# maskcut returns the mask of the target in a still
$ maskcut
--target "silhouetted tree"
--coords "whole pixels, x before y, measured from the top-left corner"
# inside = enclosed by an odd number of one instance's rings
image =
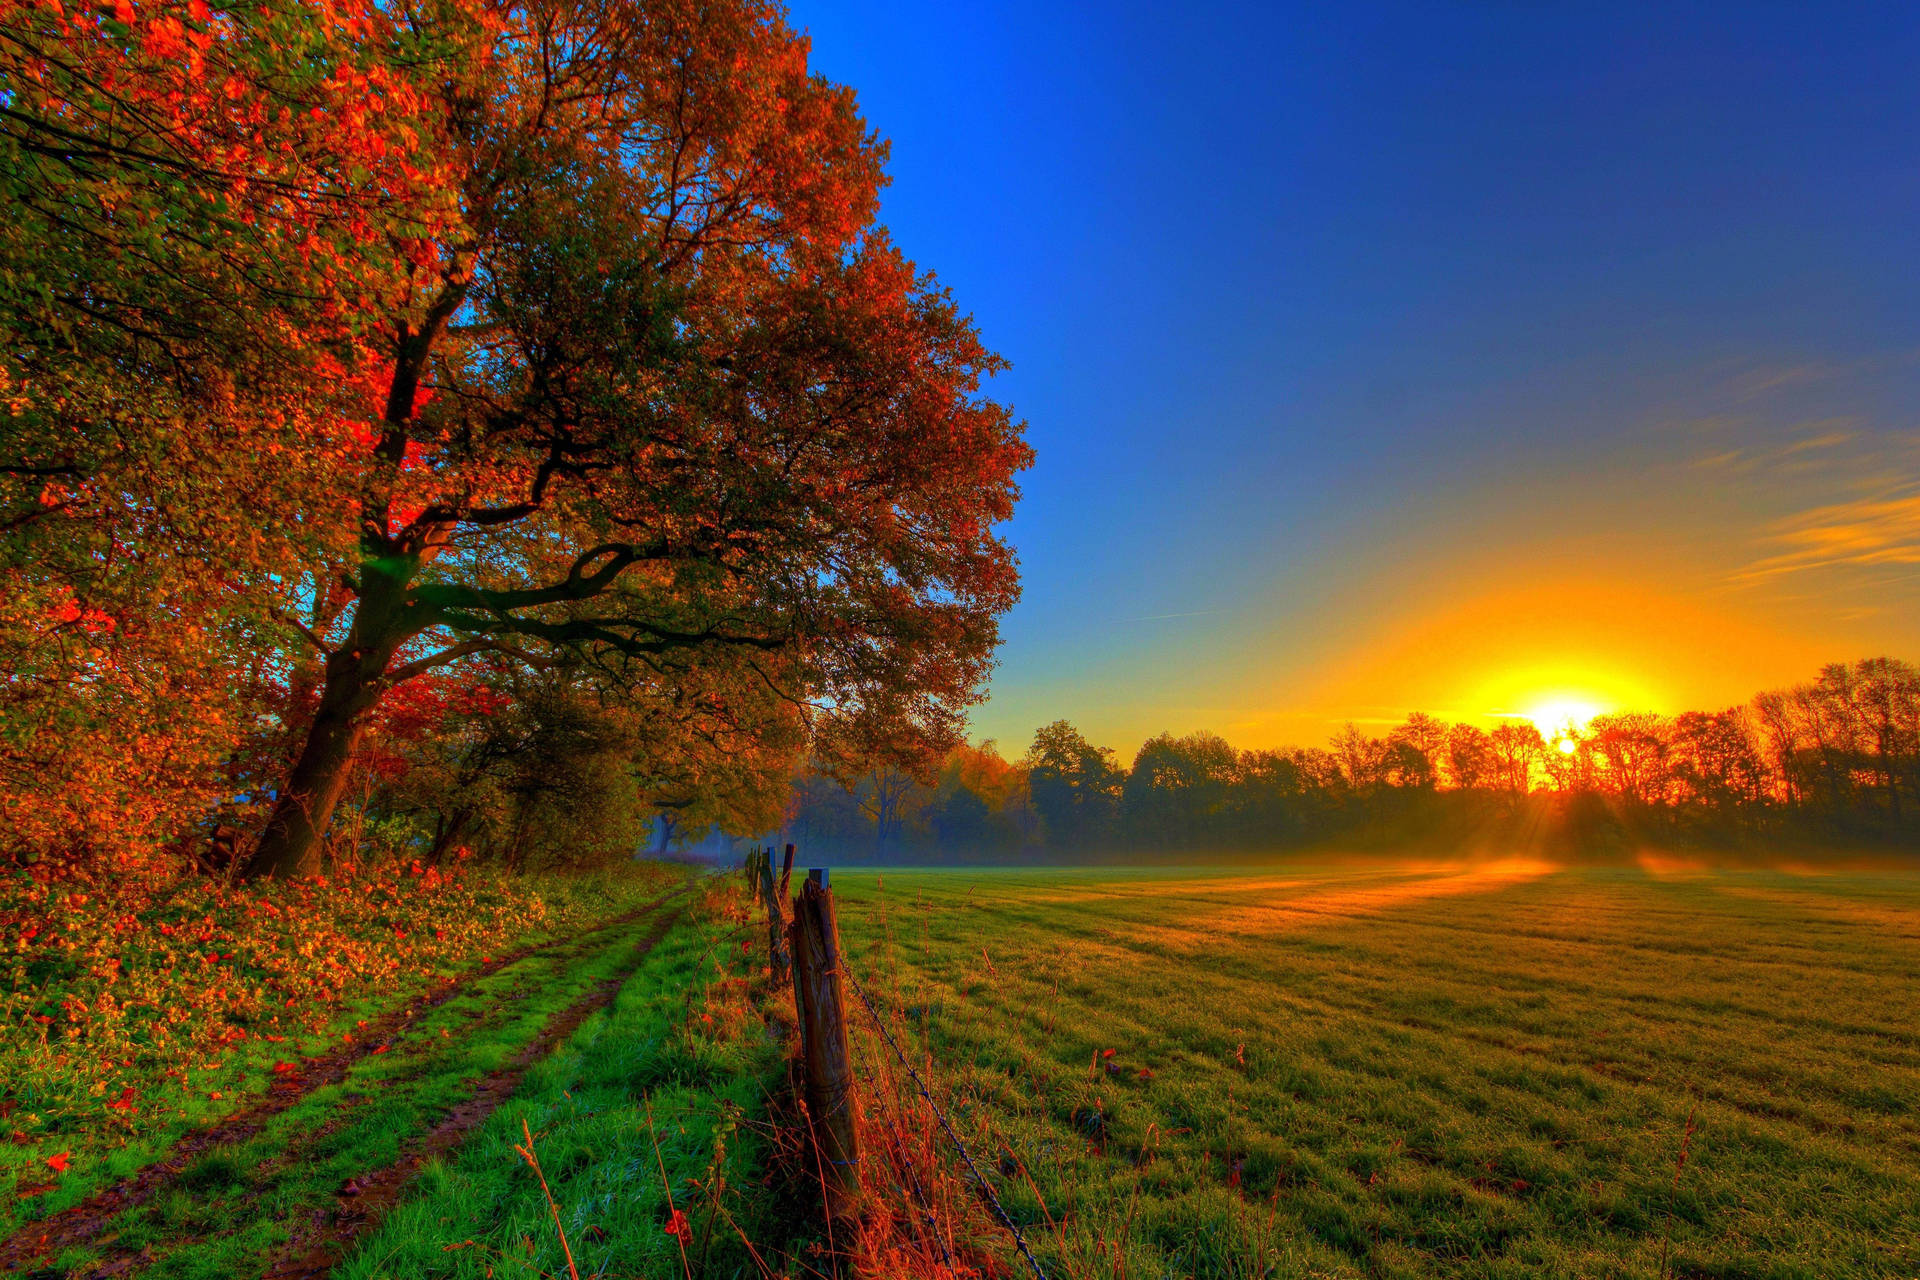
[[[1452,786],[1460,790],[1473,791],[1494,785],[1498,775],[1498,761],[1493,741],[1487,732],[1465,722],[1453,725],[1447,736],[1447,753],[1448,775]]]
[[[1163,734],[1143,743],[1122,786],[1121,815],[1131,841],[1144,847],[1169,849],[1201,847],[1218,842],[1224,832],[1230,792],[1238,780],[1239,759],[1232,747],[1216,734],[1202,732],[1182,737]]]
[[[1440,762],[1447,746],[1449,729],[1446,724],[1424,713],[1415,712],[1389,735],[1387,743],[1391,759],[1391,778],[1394,785],[1422,789],[1432,789],[1438,785],[1440,778]]]
[[[1024,760],[1032,802],[1052,843],[1067,848],[1096,844],[1111,838],[1123,777],[1110,749],[1093,745],[1066,720],[1058,720],[1038,730]]]

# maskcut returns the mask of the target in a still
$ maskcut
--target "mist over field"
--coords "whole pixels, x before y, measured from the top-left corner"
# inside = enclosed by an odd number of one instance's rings
[[[992,742],[850,773],[819,761],[797,778],[776,838],[798,841],[819,857],[851,862],[1089,863],[1217,860],[1294,850],[1326,850],[1480,858],[1515,856],[1626,864],[1646,854],[1754,866],[1781,859],[1840,865],[1857,858],[1920,859],[1920,673],[1904,661],[1877,659],[1829,666],[1815,679],[1716,713],[1599,712],[1580,719],[1507,717],[1486,728],[1415,713],[1383,734],[1368,734],[1349,723],[1323,747],[1239,751],[1215,733],[1154,736],[1126,763],[1063,720],[1039,729],[1025,755],[1010,761]]]

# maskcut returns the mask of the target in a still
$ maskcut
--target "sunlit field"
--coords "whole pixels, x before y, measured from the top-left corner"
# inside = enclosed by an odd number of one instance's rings
[[[1288,868],[1220,873],[907,871],[837,877],[842,929],[857,976],[891,998],[931,1059],[941,1095],[1046,1265],[1084,1276],[1915,1277],[1920,1261],[1920,875],[1565,869],[1518,861],[1471,868]]]

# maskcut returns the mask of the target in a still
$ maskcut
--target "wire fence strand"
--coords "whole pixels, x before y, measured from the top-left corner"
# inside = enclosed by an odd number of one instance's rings
[[[966,1168],[999,1222],[1009,1231],[1020,1254],[1039,1280],[1047,1280],[1046,1273],[1030,1249],[1019,1226],[1004,1207],[993,1187],[979,1170],[971,1153],[933,1097],[922,1077],[908,1060],[878,1012],[865,988],[843,954],[840,958],[841,967],[860,999],[876,1029],[913,1082],[919,1094],[960,1156]]]

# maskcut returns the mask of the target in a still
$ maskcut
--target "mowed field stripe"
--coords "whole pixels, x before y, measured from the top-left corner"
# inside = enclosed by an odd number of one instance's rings
[[[1910,1205],[1920,1193],[1920,1044],[1911,1018],[1920,954],[1900,929],[1849,916],[1840,884],[1822,883],[1838,910],[1756,875],[1665,877],[1606,870],[1479,878],[1474,892],[1433,891],[1444,876],[1359,876],[1349,891],[1322,874],[1223,876],[1211,886],[1183,876],[1160,901],[1152,877],[1132,875],[1076,893],[1089,874],[928,874],[846,878],[844,923],[856,961],[915,1009],[957,1096],[1013,1147],[1054,1152],[1051,1192],[1083,1204],[1142,1174],[1100,1152],[1154,1143],[1164,1182],[1192,1184],[1159,1206],[1169,1216],[1200,1214],[1201,1169],[1231,1170],[1233,1198],[1264,1192],[1278,1232],[1292,1195],[1296,1221],[1370,1222],[1380,1247],[1359,1248],[1374,1273],[1445,1274],[1448,1265],[1417,1261],[1416,1239],[1438,1228],[1436,1200],[1491,1194],[1487,1164],[1524,1166],[1501,1198],[1528,1209],[1466,1251],[1496,1265],[1524,1238],[1540,1259],[1557,1258],[1575,1231],[1586,1264],[1560,1258],[1514,1274],[1641,1274],[1650,1255],[1648,1206],[1662,1202],[1689,1112],[1699,1120],[1694,1168],[1678,1193],[1681,1235],[1701,1235],[1703,1274],[1744,1275],[1745,1260],[1779,1256],[1753,1275],[1886,1275],[1887,1258],[1915,1248]],[[1903,912],[1900,881],[1863,880],[1861,903],[1879,915]],[[1312,1197],[1273,1171],[1312,1154]],[[1222,922],[1201,949],[1167,940],[1204,923],[1212,909]],[[1325,1163],[1346,1146],[1368,1175],[1358,1180]],[[1155,1245],[1139,1265],[1164,1267],[1182,1255]],[[1343,1228],[1331,1256],[1357,1257]],[[1419,1213],[1394,1203],[1409,1196],[1434,1203]],[[1112,1047],[1114,1073],[1090,1056]],[[1382,1160],[1374,1149],[1429,1154]],[[1733,1232],[1714,1246],[1708,1222]]]

